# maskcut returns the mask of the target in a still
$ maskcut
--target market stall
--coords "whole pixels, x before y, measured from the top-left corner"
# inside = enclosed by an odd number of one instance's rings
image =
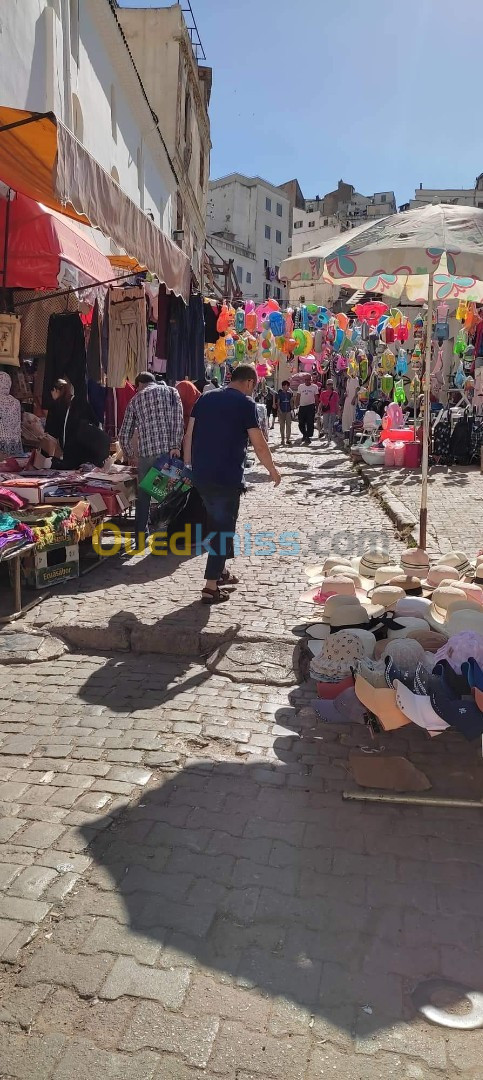
[[[92,537],[98,523],[129,513],[137,495],[134,470],[119,465],[117,438],[138,372],[151,370],[174,380],[183,355],[193,378],[203,372],[203,303],[191,280],[189,260],[122,192],[54,117],[0,108],[0,270],[1,298],[0,333],[0,512],[0,574],[3,585],[14,585],[14,613],[21,607],[20,588],[39,590],[76,577],[93,564]],[[98,249],[94,224],[132,254],[108,258]]]
[[[358,227],[341,239],[335,237],[320,246],[285,260],[280,269],[281,276],[289,280],[325,280],[335,284],[378,291],[385,296],[401,297],[404,292],[409,300],[427,303],[427,327],[424,367],[423,436],[420,522],[420,546],[426,548],[427,526],[427,498],[431,419],[432,329],[434,313],[438,318],[438,307],[452,299],[465,299],[479,303],[483,298],[483,213],[482,209],[440,205],[429,205]]]

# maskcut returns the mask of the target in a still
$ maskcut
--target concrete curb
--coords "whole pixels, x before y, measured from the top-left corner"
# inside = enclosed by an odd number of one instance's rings
[[[356,464],[354,465],[366,486],[380,502],[388,516],[394,523],[401,536],[406,540],[412,540],[416,545],[418,540],[417,535],[418,522],[414,515],[394,493],[390,487],[384,482],[381,476],[374,476],[374,467]]]
[[[299,641],[298,637],[288,634],[276,635],[254,631],[242,631],[238,625],[214,628],[180,627],[177,621],[163,620],[162,625],[138,625],[127,619],[113,627],[108,624],[95,626],[91,623],[58,624],[50,631],[74,650],[106,653],[119,652],[145,653],[190,658],[208,657],[218,649],[234,641],[246,643],[255,642],[278,643],[282,642],[295,648]]]

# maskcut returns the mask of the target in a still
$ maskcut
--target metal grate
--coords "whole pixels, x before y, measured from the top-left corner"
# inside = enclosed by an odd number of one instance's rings
[[[195,18],[193,12],[190,0],[184,0],[181,10],[185,18],[186,25],[190,38],[194,56],[197,63],[206,62],[206,57],[199,33]]]

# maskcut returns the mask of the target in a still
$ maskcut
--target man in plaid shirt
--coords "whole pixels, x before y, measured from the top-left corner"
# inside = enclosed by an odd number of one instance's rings
[[[138,483],[142,480],[161,453],[168,453],[179,458],[184,432],[183,410],[180,396],[177,390],[164,383],[157,384],[152,372],[142,372],[135,378],[136,396],[129,402],[119,434],[119,441],[123,452],[130,461],[136,461],[138,472]],[[150,496],[138,486],[135,516],[135,535],[139,545],[145,540],[150,508]],[[137,450],[133,451],[132,442],[135,433],[137,437]]]

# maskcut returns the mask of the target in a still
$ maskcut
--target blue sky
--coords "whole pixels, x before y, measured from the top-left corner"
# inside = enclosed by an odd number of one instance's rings
[[[483,2],[474,0],[458,4],[448,0],[281,0],[190,0],[208,61],[213,68],[211,177],[216,178],[233,171],[260,176],[276,184],[297,176],[307,198],[334,189],[340,177],[364,194],[393,189],[399,204],[411,197],[421,181],[424,187],[471,187],[483,167],[483,139],[479,113],[481,97],[481,47],[483,39]],[[131,0],[128,6],[168,6],[147,0]]]

